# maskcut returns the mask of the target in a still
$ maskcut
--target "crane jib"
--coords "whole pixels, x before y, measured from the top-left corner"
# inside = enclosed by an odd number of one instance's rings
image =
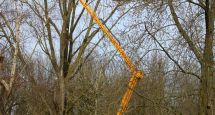
[[[127,90],[126,91],[122,98],[120,107],[117,113],[117,115],[121,115],[125,112],[129,102],[133,93],[133,91],[136,85],[139,80],[139,79],[143,78],[144,74],[143,71],[137,69],[136,67],[131,60],[127,55],[121,46],[119,42],[111,32],[101,21],[97,16],[95,12],[82,0],[80,0],[80,1],[83,6],[91,16],[93,19],[98,25],[106,35],[114,46],[118,52],[119,52],[123,59],[126,63],[129,69],[132,74],[132,76],[128,84]]]

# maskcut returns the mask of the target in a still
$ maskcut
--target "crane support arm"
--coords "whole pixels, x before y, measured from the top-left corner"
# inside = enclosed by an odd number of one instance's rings
[[[114,46],[118,52],[119,52],[123,59],[126,63],[129,69],[132,74],[132,76],[129,82],[127,90],[124,95],[122,99],[120,108],[117,113],[117,115],[121,115],[125,112],[132,95],[134,89],[137,83],[140,78],[143,78],[143,72],[137,69],[133,62],[131,60],[127,55],[126,53],[120,45],[119,43],[109,30],[101,21],[96,14],[83,0],[79,0],[83,6],[91,16],[93,19],[98,25],[106,35]]]

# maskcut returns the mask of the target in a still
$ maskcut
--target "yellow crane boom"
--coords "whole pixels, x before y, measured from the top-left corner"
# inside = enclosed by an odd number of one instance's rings
[[[121,115],[125,112],[132,95],[134,89],[139,79],[143,78],[144,75],[142,71],[137,69],[133,62],[131,60],[127,55],[116,39],[108,29],[101,21],[97,16],[95,12],[82,0],[80,0],[80,1],[83,6],[91,16],[93,19],[98,25],[107,36],[118,52],[119,52],[123,59],[126,63],[129,69],[132,74],[132,76],[128,84],[128,87],[125,93],[122,98],[120,107],[117,113],[117,115]]]

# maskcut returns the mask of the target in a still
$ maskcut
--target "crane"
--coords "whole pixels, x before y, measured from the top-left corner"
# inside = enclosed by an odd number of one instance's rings
[[[117,115],[122,115],[126,110],[129,102],[133,93],[134,89],[136,86],[139,79],[143,78],[144,74],[144,72],[140,70],[138,70],[134,63],[132,61],[120,45],[119,43],[114,36],[109,30],[101,21],[96,14],[83,0],[79,0],[80,2],[87,11],[91,16],[93,19],[98,25],[109,39],[113,45],[119,53],[127,65],[130,71],[132,76],[131,77],[130,81],[129,81],[127,89],[122,98],[120,107],[118,111],[117,110]]]

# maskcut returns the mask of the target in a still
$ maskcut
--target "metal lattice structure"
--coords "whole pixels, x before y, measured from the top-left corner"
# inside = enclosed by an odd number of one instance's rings
[[[125,112],[132,95],[135,87],[136,87],[137,83],[139,80],[139,79],[143,78],[144,74],[143,71],[137,69],[133,62],[132,61],[128,56],[114,36],[109,30],[101,21],[93,10],[82,0],[80,0],[80,1],[83,6],[91,16],[93,19],[98,25],[106,35],[109,39],[113,45],[120,54],[123,59],[126,63],[132,75],[132,76],[128,84],[128,87],[125,93],[122,98],[120,107],[117,113],[117,115],[121,115]]]

